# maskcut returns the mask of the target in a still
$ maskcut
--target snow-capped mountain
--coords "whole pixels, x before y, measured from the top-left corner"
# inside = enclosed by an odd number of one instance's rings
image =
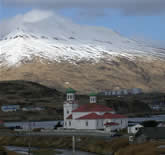
[[[137,57],[149,56],[155,58],[160,58],[165,57],[165,50],[158,49],[146,46],[146,45],[130,39],[128,39],[113,31],[105,28],[93,27],[79,25],[72,22],[56,15],[52,17],[51,14],[43,19],[39,20],[34,20],[30,21],[25,18],[31,15],[26,15],[18,25],[16,25],[5,33],[1,32],[0,49],[0,64],[14,65],[19,64],[24,60],[31,60],[36,56],[41,58],[59,62],[64,61],[74,62],[77,61],[84,60],[96,62],[103,58],[110,60],[114,59],[115,56],[120,56],[125,57],[129,59],[133,59]]]
[[[53,14],[52,12],[32,11],[33,12],[18,16],[10,20],[0,23],[0,80],[13,80],[22,79],[35,81],[52,86],[53,85],[57,85],[61,88],[66,87],[65,83],[70,83],[71,86],[82,91],[90,90],[111,89],[117,86],[124,88],[140,87],[147,91],[152,90],[159,90],[164,91],[165,89],[160,80],[164,80],[165,69],[164,65],[165,55],[165,49],[152,47],[140,42],[124,37],[118,33],[106,28],[100,27],[88,26],[76,24],[69,20]],[[80,81],[77,79],[84,78]]]

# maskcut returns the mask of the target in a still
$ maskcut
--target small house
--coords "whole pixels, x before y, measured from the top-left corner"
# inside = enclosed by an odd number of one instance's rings
[[[135,125],[128,125],[128,134],[135,134],[140,130],[138,129],[142,128],[144,127],[140,124],[137,124]]]

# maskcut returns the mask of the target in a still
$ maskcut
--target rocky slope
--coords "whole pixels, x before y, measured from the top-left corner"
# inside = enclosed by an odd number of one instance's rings
[[[78,25],[66,19],[60,17],[49,12],[42,12],[45,15],[44,18],[38,19],[32,18],[34,15],[41,14],[42,11],[34,11],[19,17],[19,22],[13,26],[9,28],[4,27],[8,22],[1,24],[0,29],[1,30],[0,37],[0,80],[28,80],[38,82],[62,90],[66,87],[70,86],[82,92],[99,91],[106,89],[112,89],[116,87],[127,88],[137,87],[141,88],[145,91],[165,91],[165,68],[164,64],[165,60],[165,50],[147,46],[143,43],[128,39],[113,31],[105,28],[91,27]],[[18,21],[18,17],[11,20],[10,24]]]

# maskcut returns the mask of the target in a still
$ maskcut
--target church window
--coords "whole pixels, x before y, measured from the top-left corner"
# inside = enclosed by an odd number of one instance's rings
[[[86,121],[86,126],[88,126],[88,121]]]
[[[99,126],[99,123],[97,119],[97,126]]]
[[[68,94],[67,96],[67,100],[70,101],[74,99],[74,95],[72,94]]]

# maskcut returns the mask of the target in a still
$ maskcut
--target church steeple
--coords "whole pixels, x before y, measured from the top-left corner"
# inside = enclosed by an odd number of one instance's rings
[[[75,90],[71,88],[67,88],[66,93],[66,100],[69,101],[75,101],[75,95],[76,91]]]
[[[90,103],[92,104],[93,103],[97,103],[97,94],[96,93],[93,93],[89,94]]]
[[[70,117],[72,117],[72,111],[78,108],[78,105],[76,101],[75,103],[75,95],[76,91],[75,90],[71,88],[67,88],[66,93],[66,101],[65,101],[63,106],[64,110],[64,126],[66,127],[67,122],[67,118]]]

